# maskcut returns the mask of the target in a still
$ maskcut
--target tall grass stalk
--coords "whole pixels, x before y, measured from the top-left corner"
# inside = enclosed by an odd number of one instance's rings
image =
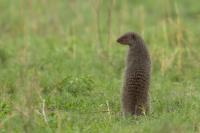
[[[140,13],[139,18],[139,25],[140,31],[142,36],[145,37],[144,32],[145,34],[145,11],[143,6],[141,5],[139,8],[139,15]]]
[[[178,59],[177,66],[178,64],[177,68],[180,73],[182,71],[183,59],[183,49],[184,51],[183,42],[184,40],[183,35],[183,31],[184,31],[181,23],[179,11],[178,5],[175,3],[176,19],[176,31],[177,29],[176,36],[176,42],[178,46]]]
[[[110,5],[108,8],[108,16],[107,27],[108,25],[107,30],[108,30],[107,37],[107,45],[109,46],[109,50],[111,48],[111,44],[112,30],[112,19],[113,13],[114,1],[116,0],[111,0],[109,5]]]
[[[101,53],[102,38],[101,35],[101,29],[100,22],[101,24],[100,15],[101,1],[102,0],[96,0],[95,3],[95,8],[96,22],[96,26],[97,32],[98,42],[96,43],[96,47],[97,55],[100,55]]]

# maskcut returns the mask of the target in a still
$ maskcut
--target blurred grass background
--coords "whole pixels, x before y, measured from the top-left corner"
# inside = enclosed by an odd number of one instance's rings
[[[85,1],[81,0],[20,0],[16,1],[4,0],[0,0],[0,116],[0,132],[4,133],[19,132],[64,132],[68,133],[73,132],[89,132],[93,133],[98,132],[108,133],[115,132],[126,133],[133,132],[153,132],[200,132],[200,117],[199,113],[200,109],[200,53],[199,55],[200,48],[199,44],[200,26],[199,27],[200,16],[199,1],[195,0],[165,0],[161,1],[155,0],[148,0],[144,1],[138,0],[133,1],[129,0],[89,0]],[[120,94],[124,67],[124,62],[127,47],[122,47],[116,43],[117,37],[127,31],[134,31],[140,33],[144,38],[151,53],[152,65],[151,96],[151,113],[146,117],[125,119],[121,116],[120,103]]]

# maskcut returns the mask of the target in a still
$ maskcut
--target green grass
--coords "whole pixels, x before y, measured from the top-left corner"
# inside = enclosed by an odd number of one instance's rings
[[[52,133],[59,132],[71,133],[69,132],[92,133],[98,132],[107,133],[128,133],[133,132],[138,133],[149,132],[156,133],[183,132],[187,133],[192,132],[200,132],[200,117],[199,113],[200,109],[200,53],[199,55],[200,47],[199,6],[200,2],[196,0],[168,0],[160,1],[148,0],[144,1],[138,0],[133,1],[129,0],[90,0],[86,1],[80,0],[28,0],[11,1],[5,0],[1,0],[0,3],[0,115],[0,132],[4,133],[19,132],[33,132],[38,133],[48,132]],[[117,37],[128,31],[135,31],[140,33],[144,38],[148,45],[152,61],[152,75],[150,92],[151,96],[151,112],[146,116],[135,118],[123,118],[121,114],[121,97],[120,97],[126,52],[127,47],[116,44]]]

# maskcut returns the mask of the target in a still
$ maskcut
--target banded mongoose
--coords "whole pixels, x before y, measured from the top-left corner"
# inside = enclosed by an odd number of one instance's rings
[[[145,43],[143,39],[137,33],[133,32],[129,32],[122,35],[118,40],[117,38],[117,42],[124,45],[128,45],[129,47],[128,53],[124,80],[122,96],[122,103],[123,113],[125,116],[130,115],[141,115],[145,114],[149,112],[149,87],[150,77],[151,65],[149,53],[145,45]]]

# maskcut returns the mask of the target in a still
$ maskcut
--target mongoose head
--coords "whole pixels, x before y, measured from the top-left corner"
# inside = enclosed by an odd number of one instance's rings
[[[133,32],[130,32],[126,33],[117,39],[117,42],[124,45],[129,45],[130,46],[137,45],[138,41],[139,41],[143,40],[141,38],[137,33]]]

